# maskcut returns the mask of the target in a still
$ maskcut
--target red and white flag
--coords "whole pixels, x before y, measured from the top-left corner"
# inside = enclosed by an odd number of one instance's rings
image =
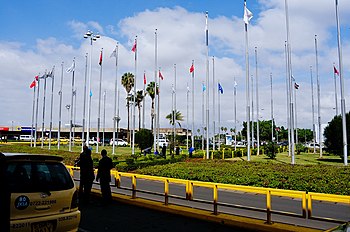
[[[189,70],[190,73],[194,72],[194,65],[192,64]]]
[[[338,75],[339,77],[339,71],[335,68],[337,67],[333,66],[334,68],[334,74]]]
[[[32,88],[36,86],[36,80],[33,80],[33,81],[30,85],[29,87]]]
[[[137,48],[137,46],[136,39],[134,43],[134,44],[131,50],[131,51],[136,52]]]
[[[144,72],[144,85],[146,85],[146,76]]]
[[[100,53],[99,64],[101,67],[102,63],[102,51]]]
[[[162,81],[164,79],[162,74],[159,69],[159,79],[160,77]]]

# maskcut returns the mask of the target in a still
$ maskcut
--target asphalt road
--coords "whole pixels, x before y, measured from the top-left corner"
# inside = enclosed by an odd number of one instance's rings
[[[104,231],[143,232],[171,232],[188,231],[215,232],[238,231],[249,231],[237,228],[186,217],[171,214],[149,209],[116,202],[111,203],[110,205],[104,206],[100,204],[100,199],[96,197],[93,197],[89,205],[81,207],[81,220],[79,228],[79,232],[100,232]]]

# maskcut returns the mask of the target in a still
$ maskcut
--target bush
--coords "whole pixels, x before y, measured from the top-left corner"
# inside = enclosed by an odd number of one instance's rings
[[[297,154],[300,154],[302,152],[306,152],[307,150],[307,146],[306,148],[303,144],[299,143],[297,144],[296,145],[296,150]]]
[[[135,142],[141,150],[141,151],[145,149],[145,148],[152,147],[154,140],[154,139],[153,135],[151,131],[147,129],[140,129],[135,135]]]
[[[265,145],[265,149],[264,149],[266,153],[267,156],[271,159],[275,159],[276,157],[277,150],[278,148],[276,143],[274,142],[270,142]]]

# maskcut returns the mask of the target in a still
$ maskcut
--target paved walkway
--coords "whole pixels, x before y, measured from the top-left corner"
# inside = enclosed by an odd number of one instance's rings
[[[167,213],[117,202],[113,202],[109,205],[103,207],[100,203],[100,199],[94,196],[90,204],[81,208],[81,215],[80,232],[100,232],[104,231],[143,232],[149,231],[154,232],[172,232],[187,231],[214,232],[237,231],[248,231],[215,223],[208,222],[200,220]]]

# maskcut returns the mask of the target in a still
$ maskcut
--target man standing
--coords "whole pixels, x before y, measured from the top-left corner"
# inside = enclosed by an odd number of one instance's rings
[[[110,171],[113,167],[112,159],[107,156],[107,152],[104,148],[101,152],[101,156],[102,156],[101,160],[99,162],[98,170],[96,178],[97,181],[100,181],[100,186],[102,195],[103,203],[106,204],[110,203],[112,199],[111,194],[110,181],[111,183],[111,176]]]
[[[80,167],[80,180],[79,193],[79,197],[81,200],[81,202],[86,204],[89,203],[89,200],[92,186],[94,178],[95,178],[94,174],[93,163],[91,156],[91,150],[85,145],[84,144],[83,151],[80,155],[79,159],[77,160],[76,165]]]

